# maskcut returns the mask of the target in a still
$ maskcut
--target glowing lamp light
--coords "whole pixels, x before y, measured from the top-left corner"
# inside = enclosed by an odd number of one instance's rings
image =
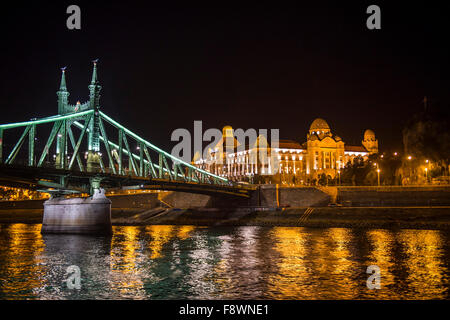
[[[411,160],[413,158],[410,156],[408,156],[408,160]]]

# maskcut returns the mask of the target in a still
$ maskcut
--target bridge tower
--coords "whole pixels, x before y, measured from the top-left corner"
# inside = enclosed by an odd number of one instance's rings
[[[66,139],[65,124],[63,123],[57,135],[56,150],[56,167],[61,169],[65,169],[66,165],[65,153],[66,149]],[[61,115],[65,113],[68,108],[68,98],[70,94],[67,90],[65,75],[65,67],[61,69],[62,71],[60,86],[59,91],[57,91],[58,101],[58,114]]]
[[[101,177],[90,178],[91,196],[86,198],[79,198],[67,199],[58,195],[53,196],[44,203],[43,223],[41,233],[71,233],[94,234],[112,234],[111,219],[111,201],[107,199],[100,185]],[[58,102],[58,115],[71,114],[88,110],[94,110],[93,116],[88,125],[87,140],[88,150],[86,171],[91,172],[101,172],[100,145],[100,118],[99,105],[101,87],[97,75],[97,64],[98,60],[94,60],[91,83],[88,87],[90,92],[89,101],[82,103],[78,102],[74,105],[70,105],[68,100],[69,94],[66,83],[65,68],[62,68],[60,87],[57,92]],[[78,118],[74,117],[69,121],[61,121],[56,139],[56,168],[63,169],[70,167],[67,160],[68,148],[68,134],[71,125]],[[65,177],[60,177],[60,184],[65,186]]]
[[[65,67],[61,69],[62,71],[60,86],[59,91],[57,91],[58,101],[58,114],[60,115],[65,113],[64,110],[65,110],[68,103],[69,92],[67,90],[65,75],[65,71]]]
[[[58,100],[58,115],[64,115],[69,113],[78,112],[89,110],[95,110],[92,120],[89,125],[87,137],[88,146],[87,163],[87,172],[101,172],[100,157],[100,127],[99,122],[100,115],[99,111],[100,107],[100,95],[101,87],[98,80],[97,71],[97,67],[98,59],[93,61],[93,71],[90,85],[88,86],[89,90],[89,101],[82,104],[78,101],[76,105],[70,105],[68,100],[69,94],[66,83],[65,68],[62,68],[60,87],[57,92]],[[67,137],[67,122],[63,122],[58,130],[56,148],[56,167],[60,169],[67,169],[67,161],[66,157],[68,144]]]
[[[89,172],[97,172],[101,171],[100,162],[100,141],[99,136],[100,132],[99,117],[100,117],[99,112],[100,105],[99,104],[101,87],[98,80],[97,73],[97,64],[98,60],[93,60],[93,70],[91,83],[89,86],[90,95],[89,98],[89,109],[95,110],[93,118],[93,121],[91,121],[89,126],[88,141],[87,170]]]

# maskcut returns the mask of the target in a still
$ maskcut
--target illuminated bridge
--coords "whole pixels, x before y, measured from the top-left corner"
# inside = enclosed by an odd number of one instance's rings
[[[69,93],[66,86],[65,69],[63,67],[58,97],[58,115],[16,123],[0,125],[0,185],[32,189],[51,193],[54,198],[68,194],[81,193],[94,194],[95,190],[100,188],[108,190],[133,188],[138,189],[170,190],[217,195],[221,194],[237,197],[249,198],[254,187],[242,184],[234,183],[224,178],[200,169],[173,156],[157,147],[100,111],[100,87],[97,75],[97,61],[94,61],[92,79],[89,86],[90,96],[87,102],[71,105],[68,101]]]

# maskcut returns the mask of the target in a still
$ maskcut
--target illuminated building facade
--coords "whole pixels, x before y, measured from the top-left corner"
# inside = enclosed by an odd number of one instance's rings
[[[277,147],[271,148],[265,137],[260,135],[255,142],[247,145],[239,151],[237,147],[240,145],[234,135],[232,127],[226,126],[223,130],[222,138],[214,148],[209,150],[205,159],[194,157],[193,162],[196,166],[232,180],[241,181],[292,184],[307,184],[314,183],[322,174],[331,179],[335,179],[348,162],[353,162],[356,157],[367,159],[370,154],[378,153],[378,141],[373,130],[365,130],[361,146],[346,145],[340,136],[334,135],[325,119],[317,118],[312,123],[307,134],[306,141],[302,144],[292,140],[279,140]],[[262,160],[263,154],[269,155]]]

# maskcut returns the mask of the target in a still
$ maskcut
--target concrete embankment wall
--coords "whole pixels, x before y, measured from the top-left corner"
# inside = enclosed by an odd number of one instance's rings
[[[161,205],[158,199],[158,193],[149,193],[147,194],[123,195],[108,195],[108,199],[110,199],[112,208],[153,208]]]
[[[279,206],[284,207],[326,207],[330,203],[335,201],[349,207],[370,206],[374,207],[399,206],[450,206],[450,187],[440,187],[436,186],[424,187],[331,187],[324,188],[308,187],[301,187],[291,188],[272,185],[261,185],[258,192],[254,192],[251,199],[239,199],[220,196],[213,196],[180,192],[169,192],[122,195],[109,195],[113,209],[153,208],[161,206],[163,202],[171,207],[184,209],[193,208],[218,208],[251,207],[257,206],[275,208]],[[26,201],[0,201],[0,210],[26,210],[30,209],[39,210],[43,209],[44,200],[31,200]]]
[[[262,185],[258,191],[254,192],[251,199],[228,198],[224,196],[213,196],[197,194],[193,194],[180,192],[162,192],[159,197],[172,207],[185,209],[190,208],[220,208],[243,207],[258,206],[275,208],[278,206],[303,207],[310,207],[327,206],[331,198],[328,194],[314,187],[308,187],[290,188],[280,187],[277,189],[275,185]]]
[[[283,206],[298,207],[312,207],[327,206],[330,202],[331,198],[330,195],[314,187],[298,187],[294,188],[284,187],[277,187],[274,185],[263,185],[260,189],[260,199],[253,199],[260,203],[256,205],[271,207]],[[278,201],[277,198],[277,192],[278,194]],[[257,198],[257,195],[253,196]]]
[[[178,208],[201,208],[199,207],[209,208],[214,207],[214,198],[208,195],[187,193],[183,192],[173,192],[169,191],[167,192],[161,192],[159,197],[163,202],[171,207]]]
[[[295,188],[272,185],[261,185],[258,192],[254,192],[251,199],[241,199],[211,196],[178,192],[164,192],[160,194],[160,198],[171,206],[177,208],[221,208],[255,206],[269,207],[274,208],[278,206],[294,207],[324,207],[331,203],[337,202],[345,206],[389,207],[390,206],[398,207],[405,206],[450,206],[450,187],[446,186],[435,186],[401,187],[397,186],[387,187],[295,187]]]
[[[337,202],[341,203],[345,206],[431,206],[450,206],[450,187],[429,186],[413,187],[402,187],[392,186],[390,187],[337,187]]]
[[[10,210],[29,209],[42,209],[43,211],[43,204],[45,200],[25,200],[23,201],[0,201],[0,210],[5,210],[12,209]]]
[[[109,195],[108,198],[112,201],[111,208],[152,208],[160,206],[157,193],[150,193],[146,194],[126,195]],[[23,201],[0,201],[0,210],[17,209],[43,209],[44,204],[45,200],[25,200]]]

